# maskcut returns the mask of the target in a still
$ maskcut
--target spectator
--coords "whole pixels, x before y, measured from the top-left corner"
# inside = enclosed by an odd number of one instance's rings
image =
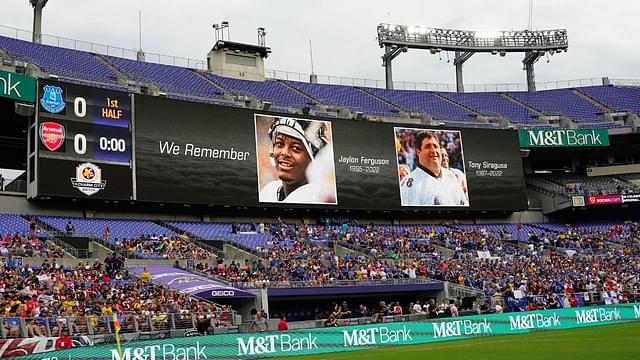
[[[325,327],[337,327],[338,325],[337,321],[334,315],[332,314],[330,314],[330,315],[326,320],[324,324]]]
[[[341,307],[340,319],[347,319],[352,317],[352,312],[348,306],[347,301],[343,301]]]
[[[283,331],[288,330],[288,324],[286,318],[287,317],[283,314],[282,314],[278,324],[278,329],[279,331]]]
[[[75,230],[74,225],[70,222],[72,221],[68,221],[67,225],[66,226],[66,232],[68,236],[72,236]]]
[[[396,315],[403,315],[403,310],[400,304],[400,302],[396,302],[395,306],[393,308],[393,313]]]
[[[251,322],[250,328],[251,332],[263,332],[268,331],[268,323],[266,318],[264,318],[263,313],[262,311],[258,311],[256,314],[256,318]]]
[[[109,242],[110,234],[110,230],[109,226],[105,226],[104,230],[103,231],[103,241],[107,242],[108,240]]]
[[[368,317],[369,315],[367,307],[363,304],[360,304],[359,309],[358,308],[359,317]]]
[[[140,279],[143,284],[147,284],[151,282],[152,276],[150,272],[148,271],[147,267],[144,267],[144,268],[140,275]]]
[[[62,330],[59,336],[55,341],[55,349],[58,350],[71,349],[72,347],[72,340],[69,336],[68,332],[66,330]]]
[[[382,322],[383,317],[387,315],[387,307],[385,302],[384,301],[380,301],[378,307],[372,317],[372,322],[376,323],[381,322]]]
[[[457,317],[459,316],[459,312],[454,300],[452,300],[454,299],[450,300],[448,308],[450,316],[453,317]]]

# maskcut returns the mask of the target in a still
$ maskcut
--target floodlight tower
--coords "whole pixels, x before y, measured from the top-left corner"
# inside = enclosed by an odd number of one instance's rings
[[[34,8],[33,27],[33,33],[32,42],[40,44],[42,41],[41,29],[42,19],[42,11],[45,5],[47,4],[48,0],[30,0],[30,5]]]
[[[454,64],[456,71],[457,92],[464,92],[462,65],[474,54],[480,52],[490,53],[494,55],[506,56],[508,52],[524,53],[525,57],[522,61],[526,70],[528,90],[532,92],[535,91],[534,63],[543,55],[553,55],[562,51],[566,52],[568,48],[567,30],[563,29],[535,31],[526,30],[522,31],[509,31],[487,32],[448,29],[430,28],[425,27],[388,24],[380,23],[377,28],[379,46],[385,50],[382,58],[386,76],[386,87],[391,90],[393,86],[391,63],[393,59],[403,52],[407,52],[409,48],[429,50],[430,54],[437,54],[443,51],[451,51],[455,53]]]

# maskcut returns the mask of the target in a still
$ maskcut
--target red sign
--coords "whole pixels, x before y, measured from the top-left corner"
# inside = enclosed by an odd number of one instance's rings
[[[610,195],[592,196],[588,196],[587,199],[587,204],[590,205],[599,205],[618,204],[622,204],[623,202],[622,196],[619,194],[615,194],[617,195]]]
[[[52,122],[44,122],[40,124],[39,131],[40,138],[45,147],[51,151],[55,151],[61,147],[64,142],[65,138],[65,130],[64,126],[58,123]]]

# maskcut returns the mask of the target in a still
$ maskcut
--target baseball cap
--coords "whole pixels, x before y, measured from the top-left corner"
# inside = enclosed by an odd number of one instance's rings
[[[304,145],[312,161],[321,148],[329,142],[325,135],[325,126],[324,122],[320,121],[304,120],[285,117],[275,119],[269,131],[269,137],[272,139],[278,133],[286,135],[300,140]]]

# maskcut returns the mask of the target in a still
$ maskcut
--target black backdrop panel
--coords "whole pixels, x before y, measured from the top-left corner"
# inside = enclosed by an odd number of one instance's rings
[[[508,130],[464,129],[457,130],[334,119],[329,123],[337,192],[337,204],[271,203],[259,202],[258,168],[265,163],[259,150],[266,137],[257,129],[254,111],[144,96],[135,96],[135,156],[137,200],[175,203],[253,206],[317,207],[324,208],[386,210],[416,209],[429,210],[520,210],[525,209],[524,184],[517,132]],[[400,194],[400,174],[403,167],[411,171],[412,160],[408,162],[401,142],[425,129],[432,130],[451,141],[461,141],[460,151],[452,148],[452,159],[466,180],[468,191],[468,206],[402,206]]]

